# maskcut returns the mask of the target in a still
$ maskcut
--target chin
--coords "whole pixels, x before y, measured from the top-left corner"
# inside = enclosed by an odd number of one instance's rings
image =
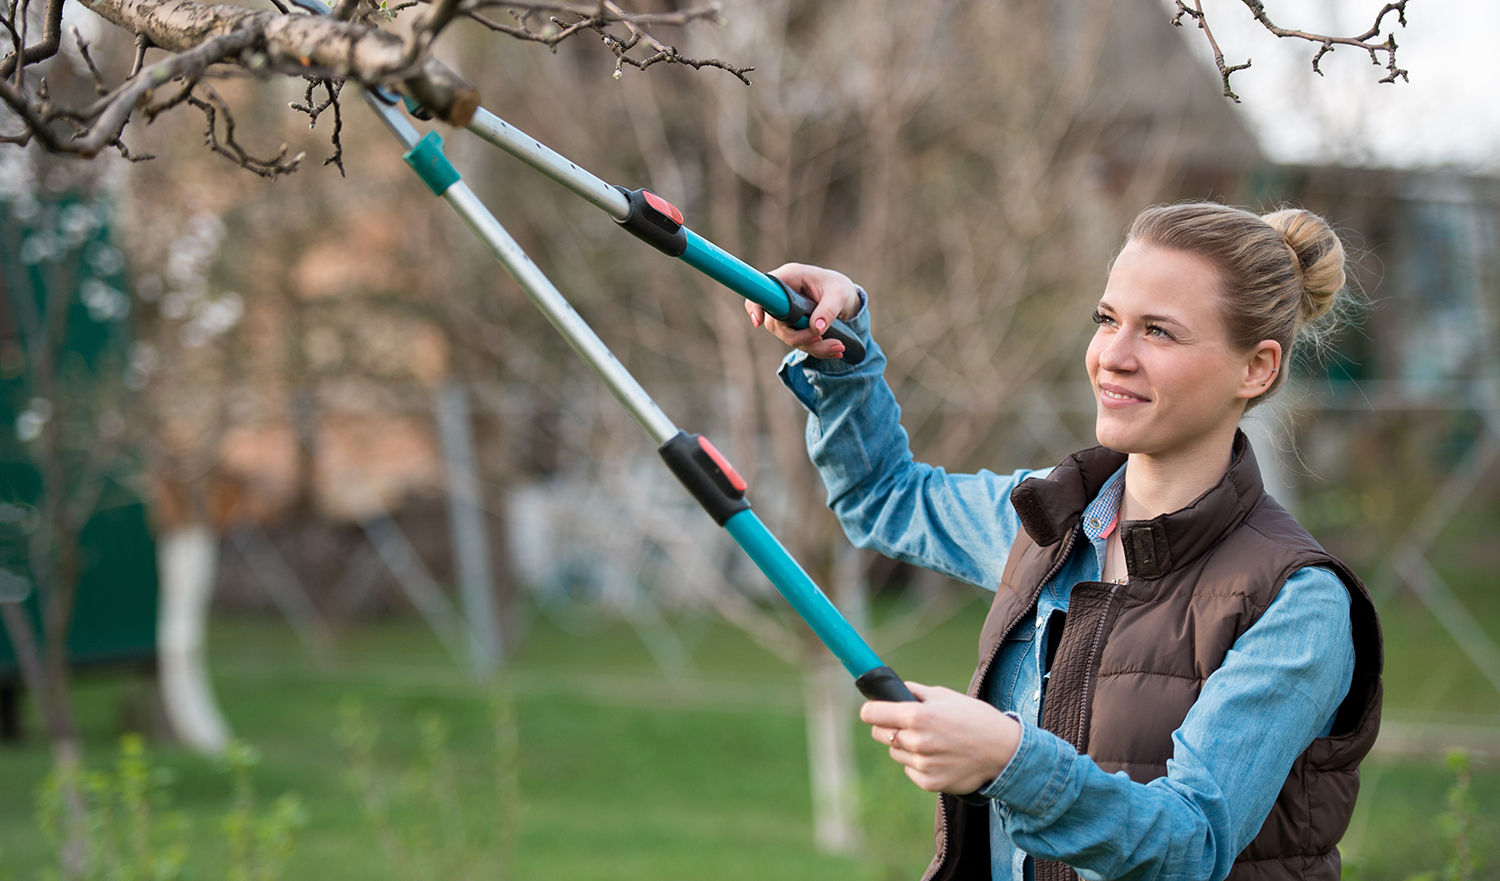
[[[1126,453],[1137,452],[1135,448],[1138,444],[1138,439],[1135,432],[1113,420],[1097,418],[1095,432],[1097,441],[1100,445],[1117,452]]]

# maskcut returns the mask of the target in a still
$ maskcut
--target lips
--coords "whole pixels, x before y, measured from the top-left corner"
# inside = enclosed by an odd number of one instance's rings
[[[1110,384],[1100,383],[1100,401],[1107,406],[1126,406],[1134,404],[1149,402],[1149,399],[1121,387]]]

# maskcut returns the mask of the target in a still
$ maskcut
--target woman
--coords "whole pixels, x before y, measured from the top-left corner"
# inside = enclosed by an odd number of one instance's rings
[[[783,363],[782,379],[809,410],[808,449],[827,486],[830,503],[854,543],[996,590],[968,695],[909,682],[920,704],[866,702],[860,717],[915,783],[940,795],[932,878],[1054,879],[1071,877],[1184,879],[1339,878],[1338,842],[1354,809],[1359,764],[1379,730],[1380,629],[1367,593],[1353,572],[1325,552],[1262,488],[1252,451],[1237,425],[1245,410],[1277,391],[1298,332],[1330,312],[1344,284],[1344,249],[1324,221],[1309,212],[1285,209],[1263,217],[1209,202],[1149,208],[1135,220],[1093,316],[1098,328],[1085,358],[1096,401],[1097,448],[1080,452],[1048,472],[954,475],[913,461],[869,326],[864,293],[838,272],[790,263],[773,273],[818,302],[809,330],[791,331],[751,305],[751,320],[800,350]],[[836,315],[865,337],[871,355],[856,368],[836,361],[842,345],[818,335]]]

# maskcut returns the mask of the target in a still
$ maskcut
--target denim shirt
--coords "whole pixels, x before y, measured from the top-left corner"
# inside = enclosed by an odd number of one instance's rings
[[[1037,726],[1045,693],[1048,624],[1054,613],[1065,613],[1073,584],[1100,580],[1105,542],[1118,510],[1124,467],[1107,482],[1081,518],[1083,537],[1058,573],[1044,586],[1036,607],[1002,642],[987,700],[1022,724],[1018,751],[999,775],[977,793],[990,805],[990,849],[994,881],[1027,881],[1032,857],[1064,861],[1086,878],[1224,879],[1237,856],[1257,834],[1294,761],[1314,737],[1327,734],[1351,680],[1354,664],[1348,592],[1328,568],[1308,567],[1293,574],[1259,620],[1241,636],[1211,676],[1174,737],[1166,776],[1140,785],[1123,773],[1107,774],[1065,741]],[[994,591],[1021,525],[1008,497],[1018,482],[1046,471],[958,474],[914,461],[894,397],[882,377],[886,357],[869,336],[869,309],[862,309],[848,324],[865,342],[868,357],[857,367],[793,352],[782,364],[781,379],[808,410],[807,445],[824,481],[830,505],[853,543]]]

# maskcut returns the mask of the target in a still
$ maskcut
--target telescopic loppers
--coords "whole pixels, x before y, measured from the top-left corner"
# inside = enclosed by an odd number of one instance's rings
[[[856,686],[870,700],[915,701],[905,683],[881,660],[756,515],[746,497],[747,483],[707,438],[680,431],[466,185],[442,151],[442,139],[432,131],[421,137],[392,100],[388,104],[384,95],[367,91],[364,98],[408,150],[403,157],[435,194],[446,200],[521,286],[526,294],[600,377],[604,383],[655,443],[667,466],[716,522],[723,526],[795,610],[856,679]]]
[[[900,677],[881,660],[758,517],[745,497],[747,483],[708,439],[679,430],[469,188],[443,153],[441,137],[432,130],[421,136],[398,108],[397,98],[382,90],[365,90],[362,97],[406,150],[403,158],[435,195],[444,199],[520,285],[522,290],[584,359],[657,446],[667,466],[709,514],[730,534],[794,609],[855,678],[856,686],[868,699],[890,701],[916,701]],[[606,184],[481,109],[481,129],[514,133],[514,139],[496,135],[493,143],[513,143],[535,158],[526,160],[608,212],[639,237],[672,254],[652,238],[683,243],[675,255],[791,324],[805,326],[812,303],[770,276],[761,273],[684,227],[678,209],[646,190],[625,191]],[[863,346],[841,323],[837,331],[847,336],[844,359],[856,363],[864,358]],[[330,12],[321,0],[294,0],[295,4],[317,15]],[[557,175],[542,166],[558,165]]]

